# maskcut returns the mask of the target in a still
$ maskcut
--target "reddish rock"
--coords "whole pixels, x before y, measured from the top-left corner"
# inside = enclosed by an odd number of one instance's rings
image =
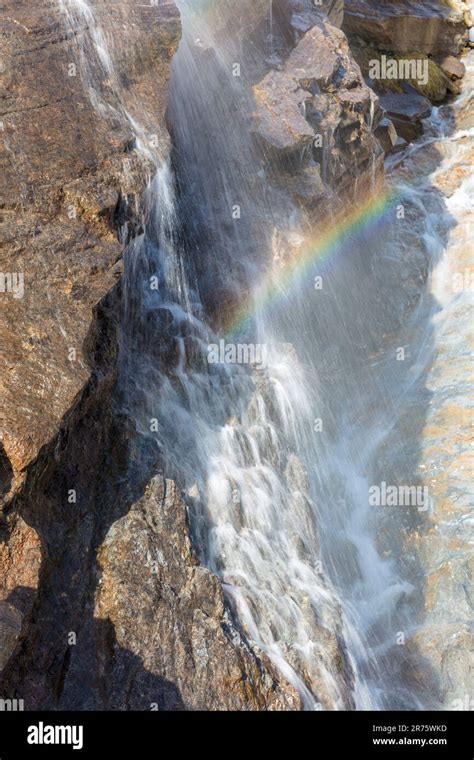
[[[146,131],[153,132],[166,152],[167,135],[162,128],[172,54],[180,37],[176,6],[140,7],[128,0],[117,3],[107,1],[99,6],[97,20],[106,17],[117,80],[106,79],[100,68],[93,83],[88,80],[88,65],[95,61],[85,18],[79,18],[75,29],[70,29],[58,3],[7,0],[0,10],[2,55],[5,78],[4,94],[0,102],[0,144],[2,217],[0,271],[24,276],[24,295],[17,298],[10,292],[0,292],[0,385],[4,403],[0,423],[4,454],[16,473],[27,465],[56,430],[57,425],[90,373],[82,345],[91,321],[92,309],[117,280],[116,263],[122,254],[115,227],[119,198],[125,198],[132,214],[151,168],[133,147],[133,131],[127,118],[117,118],[125,106],[134,117],[140,117]],[[110,118],[102,117],[90,101],[89,89],[93,85],[98,99],[112,109]],[[116,90],[123,79],[123,103],[117,103]],[[81,48],[85,44],[86,68],[81,67]],[[126,22],[128,32],[124,40],[123,27]]]
[[[453,56],[449,55],[447,56],[442,56],[436,59],[436,61],[443,72],[452,79],[463,79],[466,69],[464,63],[458,59]]]
[[[466,6],[461,0],[453,0],[449,3],[439,0],[427,3],[416,0],[393,0],[393,2],[382,2],[378,0],[345,0],[343,29],[350,35],[355,35],[380,49],[398,53],[411,53],[415,51],[428,54],[449,53],[457,55],[466,44],[468,37]]]

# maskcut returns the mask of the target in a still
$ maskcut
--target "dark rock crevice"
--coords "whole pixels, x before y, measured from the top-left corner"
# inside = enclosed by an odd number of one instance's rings
[[[84,342],[83,352],[91,376],[62,421],[59,432],[40,452],[24,473],[24,481],[5,511],[12,536],[19,522],[39,536],[41,560],[36,589],[26,596],[17,587],[5,602],[22,614],[22,630],[13,637],[1,639],[11,655],[1,677],[1,692],[24,700],[26,709],[52,710],[57,709],[299,709],[299,698],[263,657],[253,652],[235,629],[226,610],[218,579],[199,565],[192,550],[186,509],[174,484],[155,474],[161,470],[159,448],[136,431],[134,420],[124,412],[128,402],[117,379],[122,311],[122,283],[118,283],[96,307],[92,326]],[[122,228],[129,209],[119,203],[118,221]],[[136,565],[137,546],[144,547]],[[20,596],[23,600],[20,610],[16,605]]]

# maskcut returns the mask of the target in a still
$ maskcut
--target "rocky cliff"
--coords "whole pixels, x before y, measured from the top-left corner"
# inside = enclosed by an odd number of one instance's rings
[[[2,429],[1,618],[2,693],[23,698],[27,709],[298,709],[300,698],[255,648],[250,648],[231,622],[218,581],[197,563],[190,541],[186,510],[172,482],[151,480],[160,463],[142,456],[130,420],[122,419],[115,380],[123,245],[141,225],[140,198],[156,164],[166,160],[169,142],[164,122],[171,62],[180,37],[179,15],[172,2],[160,7],[99,2],[84,12],[82,6],[23,3],[6,6],[3,43],[9,72],[3,108],[4,208],[3,272],[24,274],[24,293],[2,292],[2,380],[4,395]],[[123,481],[128,485],[119,494],[112,484]],[[98,308],[91,328],[91,307]]]
[[[71,26],[59,3],[8,2],[2,6],[2,50],[4,89],[1,105],[2,141],[2,273],[21,273],[24,279],[24,296],[17,299],[13,293],[2,294],[2,412],[1,425],[4,454],[16,474],[23,469],[48,440],[89,375],[82,354],[82,344],[90,324],[91,309],[113,285],[120,273],[121,247],[116,232],[124,202],[136,206],[150,170],[130,143],[134,135],[129,122],[121,117],[116,95],[117,84],[104,69],[98,67],[97,82],[90,81],[83,57],[94,64],[92,52],[86,45],[96,21],[83,15],[73,16]],[[145,127],[159,142],[167,142],[162,125],[172,55],[179,40],[178,13],[172,4],[148,9],[131,2],[111,3],[98,3],[98,16],[106,17],[121,94],[132,115],[138,99],[146,104],[147,123]],[[91,90],[102,103],[100,110],[91,101]],[[127,35],[122,33],[127,20]]]
[[[192,542],[187,510],[178,485],[164,476],[161,453],[140,435],[132,419],[124,413],[123,390],[117,383],[124,244],[141,231],[143,222],[142,194],[150,176],[171,150],[165,122],[171,65],[180,37],[179,13],[173,3],[146,6],[130,1],[97,0],[89,13],[78,13],[74,3],[8,2],[3,6],[1,39],[5,93],[1,100],[2,174],[2,247],[0,271],[25,289],[7,287],[0,294],[1,383],[3,406],[1,413],[0,616],[1,695],[25,699],[26,709],[178,709],[301,710],[301,697],[251,641],[247,641],[230,612],[217,578],[199,563]],[[269,182],[304,213],[307,225],[323,223],[329,211],[344,209],[358,193],[376,192],[383,175],[383,152],[378,131],[383,114],[377,93],[368,86],[341,24],[357,51],[367,38],[379,49],[397,51],[409,18],[416,36],[418,11],[398,8],[394,27],[378,17],[368,3],[343,3],[337,0],[320,9],[305,1],[279,0],[273,5],[272,40],[276,48],[248,83],[254,106],[248,120]],[[258,46],[269,32],[267,0],[234,17],[235,3],[220,6],[216,29],[234,28],[243,50],[248,36]],[[457,52],[465,40],[466,20],[458,11],[442,10],[422,43],[426,54]],[[344,650],[336,641],[330,655],[350,689],[352,678],[343,666]]]

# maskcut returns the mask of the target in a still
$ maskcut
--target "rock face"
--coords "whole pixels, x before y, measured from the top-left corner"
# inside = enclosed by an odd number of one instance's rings
[[[447,53],[458,54],[467,43],[468,35],[468,27],[471,23],[467,5],[460,0],[454,0],[448,3],[441,0],[431,0],[427,2],[418,2],[418,0],[345,0],[343,29],[349,34],[355,35],[383,50],[388,50],[392,52],[409,53],[416,51],[429,54]]]
[[[280,71],[271,71],[254,89],[256,108],[254,120],[255,133],[269,155],[280,165],[299,164],[298,180],[292,180],[296,185],[297,195],[309,206],[324,208],[323,197],[329,200],[335,189],[340,197],[353,191],[356,175],[359,182],[359,190],[363,192],[364,178],[368,186],[381,177],[383,152],[372,132],[378,107],[377,97],[364,82],[359,67],[351,55],[346,37],[341,31],[320,19],[301,39],[291,53]],[[304,189],[297,191],[299,184]]]
[[[96,8],[83,3],[89,13],[66,15],[58,2],[5,2],[0,12],[4,88],[0,105],[1,181],[2,216],[0,266],[3,287],[0,293],[0,385],[3,405],[0,411],[0,450],[1,498],[6,500],[24,481],[23,471],[56,432],[61,420],[91,373],[84,357],[83,344],[91,324],[92,309],[115,284],[121,272],[122,245],[117,238],[116,228],[138,212],[138,202],[150,171],[150,160],[134,148],[132,123],[122,115],[125,107],[134,115],[138,100],[146,103],[147,127],[153,132],[162,151],[167,151],[167,134],[162,127],[172,58],[180,37],[179,17],[175,5],[147,9],[126,1],[118,3],[103,2]],[[12,594],[20,609],[28,606],[29,591],[36,588],[41,560],[40,540],[34,529],[13,512],[1,518],[0,558],[2,569],[0,595],[5,598]],[[113,79],[98,61],[93,37],[100,32],[100,13],[107,17],[108,39],[118,75]],[[11,282],[23,283],[21,289],[8,288]],[[126,41],[121,33],[126,19],[128,32]]]
[[[318,6],[311,0],[274,0],[273,7],[274,17],[284,32],[287,38],[292,44],[313,27],[317,22],[325,19],[338,28],[342,26],[344,11],[344,0],[326,0]]]
[[[437,141],[422,148],[414,167],[409,160],[407,167],[419,177],[419,165],[436,167],[431,179],[431,193],[440,193],[445,205],[444,225],[451,227],[449,242],[433,272],[430,289],[437,305],[433,320],[433,352],[426,383],[430,400],[420,442],[419,471],[422,484],[428,489],[433,503],[425,528],[409,537],[408,553],[418,553],[425,578],[422,619],[409,644],[418,648],[422,658],[433,667],[438,676],[442,709],[472,711],[472,657],[474,638],[472,627],[473,603],[471,594],[473,567],[470,518],[472,514],[472,407],[466,390],[473,382],[473,370],[466,347],[473,343],[472,294],[473,289],[471,232],[473,220],[472,205],[466,202],[469,193],[470,167],[474,158],[472,139],[459,137],[473,125],[472,102],[473,68],[469,61],[463,95],[452,108],[452,129],[458,136],[454,152],[451,139]]]
[[[98,310],[89,342],[89,357],[96,359],[95,372],[63,422],[60,434],[44,447],[28,471],[25,484],[19,490],[2,526],[4,538],[13,552],[19,523],[26,525],[41,540],[41,563],[36,584],[27,578],[13,587],[12,578],[2,592],[6,604],[16,609],[15,626],[0,626],[0,633],[6,664],[0,677],[0,692],[7,698],[23,698],[26,710],[47,709],[181,710],[186,709],[300,709],[299,696],[275,671],[272,665],[241,638],[225,608],[221,585],[211,573],[199,565],[192,549],[187,511],[173,483],[153,474],[160,471],[160,451],[134,430],[134,422],[122,412],[121,389],[116,385],[117,329],[121,292],[119,285],[104,300]]]
[[[173,483],[151,478],[159,467],[154,451],[153,468],[133,430],[133,421],[120,415],[121,402],[115,380],[121,288],[118,281],[123,243],[140,225],[140,197],[154,163],[165,159],[169,140],[163,125],[171,60],[181,33],[175,5],[157,6],[102,2],[95,5],[69,3],[69,16],[33,3],[5,8],[4,40],[10,74],[4,106],[5,248],[2,270],[25,273],[25,294],[2,293],[4,365],[1,375],[5,399],[1,469],[5,504],[0,523],[0,600],[1,694],[21,694],[27,709],[300,709],[300,698],[265,659],[243,641],[225,609],[222,590],[215,576],[200,566],[192,552],[186,509]],[[100,302],[91,330],[92,307]],[[107,38],[101,31],[106,17]]]
[[[232,710],[261,709],[296,709],[299,705],[299,696],[288,686],[283,684],[275,672],[245,645],[225,611],[222,588],[216,577],[197,563],[191,548],[186,509],[173,483],[156,477],[149,484],[142,499],[134,505],[127,515],[112,526],[98,554],[101,577],[94,613],[94,618],[111,621],[116,633],[118,650],[125,648],[140,658],[147,671],[157,677],[164,677],[174,685],[167,708],[177,708],[215,710],[225,708]],[[136,704],[126,706],[122,700],[113,707],[149,709],[132,678],[124,682],[120,666],[115,668],[112,693],[135,693]],[[179,700],[173,699],[178,690]]]
[[[51,435],[89,375],[82,356],[82,344],[90,323],[92,308],[116,282],[121,248],[114,230],[124,207],[136,206],[150,169],[142,155],[133,148],[133,129],[122,113],[125,107],[135,115],[137,99],[144,100],[148,121],[145,126],[166,151],[166,136],[162,127],[171,59],[179,39],[178,13],[173,4],[146,9],[128,1],[100,3],[97,18],[77,14],[67,21],[59,3],[29,1],[20,3],[8,1],[2,5],[1,38],[5,85],[1,104],[2,247],[0,272],[23,277],[22,292],[3,287],[0,297],[1,331],[0,383],[4,405],[0,417],[4,457],[15,473],[25,467]],[[101,12],[107,19],[108,36],[118,77],[123,79],[123,103],[117,99],[118,83],[97,62],[91,37],[100,27]],[[122,29],[126,18],[131,34],[123,41]],[[97,108],[90,101],[93,92]]]
[[[149,175],[170,150],[164,123],[172,58],[180,36],[179,16],[173,3],[146,6],[130,0],[64,3],[70,14],[60,13],[59,3],[7,0],[2,10],[3,67],[9,72],[1,104],[2,170],[1,339],[0,379],[2,394],[0,468],[3,510],[0,514],[0,696],[25,699],[25,709],[208,710],[300,710],[301,698],[253,643],[245,640],[230,612],[217,578],[196,560],[186,508],[176,483],[164,479],[162,453],[137,431],[132,415],[127,415],[117,378],[123,244],[140,231],[143,219],[140,199]],[[316,10],[308,0],[279,0],[273,4],[274,21],[286,43],[285,55],[255,79],[252,128],[268,178],[314,222],[357,192],[375,191],[382,174],[382,152],[374,130],[390,145],[397,142],[390,122],[383,124],[376,96],[366,85],[341,30],[343,0],[331,0]],[[455,13],[435,11],[430,25],[412,3],[404,3],[388,20],[372,20],[374,3],[347,3],[346,28],[363,38],[369,31],[350,29],[356,5],[367,7],[366,23],[380,46],[400,44],[408,28],[415,38],[422,18],[424,44],[432,52],[452,51],[462,43],[465,28]],[[268,26],[269,0],[262,0],[238,11],[238,45]],[[392,100],[384,104],[394,122],[423,118],[425,103]],[[337,632],[321,633],[318,642],[329,662],[342,658]],[[213,7],[218,31],[228,31],[235,19],[235,2]],[[433,567],[432,620],[439,620],[448,602]],[[465,570],[451,563],[455,600],[464,615],[458,580]],[[169,346],[161,333],[156,355],[166,356]],[[442,668],[439,647],[425,655]],[[449,663],[457,657],[456,646],[446,649]],[[459,70],[448,60],[446,72],[454,77]],[[287,256],[292,245],[281,240]],[[455,537],[446,549],[456,549]],[[464,647],[464,627],[458,637]]]

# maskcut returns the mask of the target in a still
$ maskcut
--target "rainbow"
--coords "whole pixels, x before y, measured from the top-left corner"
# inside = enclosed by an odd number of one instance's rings
[[[299,280],[305,278],[312,284],[313,280],[309,275],[314,275],[324,267],[346,254],[349,246],[343,244],[352,236],[363,233],[379,234],[380,227],[387,224],[395,218],[396,206],[400,201],[400,194],[393,190],[380,192],[376,198],[372,195],[352,211],[337,219],[329,226],[320,231],[300,252],[278,271],[271,269],[265,276],[259,288],[259,295],[250,299],[234,314],[230,323],[225,326],[225,333],[228,338],[242,334],[260,311],[275,307],[278,303]]]

